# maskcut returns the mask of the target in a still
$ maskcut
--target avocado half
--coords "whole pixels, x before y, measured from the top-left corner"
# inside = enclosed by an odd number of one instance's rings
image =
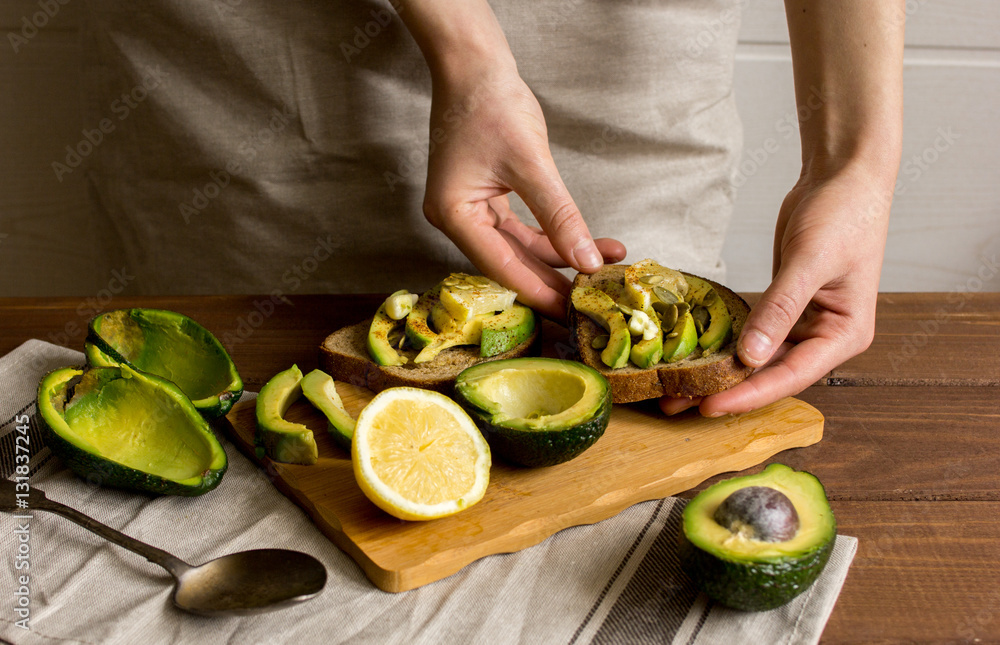
[[[683,533],[680,550],[682,567],[699,588],[715,600],[729,607],[750,611],[768,610],[785,604],[806,590],[820,575],[832,551],[836,534],[836,522],[821,483],[810,473],[794,470],[782,464],[771,464],[759,474],[734,478],[717,483],[699,494],[686,507],[683,514]],[[734,531],[715,520],[721,507],[735,492],[752,487],[777,491],[789,500],[797,515],[797,528],[790,539],[770,541],[748,536],[747,524],[736,522],[743,529]],[[743,504],[757,512],[767,505]],[[745,518],[752,523],[757,518]]]
[[[226,453],[205,420],[183,392],[173,382],[123,366],[82,370],[70,367],[54,370],[43,378],[38,389],[38,412],[47,430],[47,443],[75,474],[98,484],[162,494],[192,496],[204,494],[218,485],[228,467]]]
[[[243,394],[243,383],[232,360],[217,338],[202,326],[187,316],[172,311],[143,308],[111,310],[91,319],[84,351],[89,365],[96,367],[111,367],[124,364],[134,369],[154,374],[172,381],[187,395],[202,415],[209,419],[225,415]]]
[[[605,378],[597,371],[579,362],[547,358],[517,358],[480,363],[466,369],[457,376],[455,387],[456,400],[469,412],[490,444],[493,451],[509,461],[528,467],[549,466],[575,458],[595,443],[603,434],[609,422],[612,405],[610,388]]]

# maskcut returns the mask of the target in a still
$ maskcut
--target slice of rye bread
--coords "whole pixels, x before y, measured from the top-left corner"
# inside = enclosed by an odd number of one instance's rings
[[[612,387],[613,403],[627,403],[666,396],[689,397],[704,396],[725,390],[744,380],[753,372],[753,368],[745,365],[736,356],[736,341],[750,311],[749,305],[735,292],[711,280],[707,280],[725,302],[732,320],[733,336],[729,343],[712,355],[702,357],[700,346],[687,358],[672,364],[662,362],[651,368],[640,368],[631,363],[622,368],[611,369],[602,362],[600,350],[593,349],[591,343],[594,337],[608,333],[591,319],[569,307],[568,318],[572,340],[582,361],[602,373]],[[577,274],[573,286],[595,286],[605,279],[622,280],[627,265],[607,265],[595,274]]]
[[[398,366],[381,366],[371,360],[367,350],[367,337],[372,318],[363,321],[331,333],[319,347],[319,367],[335,380],[346,382],[378,392],[391,387],[408,386],[432,390],[451,395],[455,379],[464,369],[478,363],[494,360],[515,358],[537,353],[540,346],[540,335],[541,321],[537,321],[534,331],[530,337],[509,351],[487,358],[479,357],[480,346],[463,346],[448,348],[428,363],[416,364],[412,362],[418,351],[409,347],[399,352],[410,360],[406,364]]]

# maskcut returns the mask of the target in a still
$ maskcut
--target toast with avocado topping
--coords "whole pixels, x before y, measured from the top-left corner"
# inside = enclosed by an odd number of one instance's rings
[[[736,358],[736,341],[750,311],[749,305],[736,293],[716,282],[663,267],[650,259],[631,265],[608,265],[593,274],[578,274],[574,281],[568,314],[571,339],[582,362],[598,370],[610,382],[614,403],[627,403],[666,396],[681,397],[705,396],[725,390],[746,379],[754,370]]]
[[[538,348],[540,326],[532,309],[514,301],[517,294],[484,277],[455,273],[419,296],[402,289],[390,295],[372,318],[331,333],[320,346],[319,366],[336,380],[345,381],[378,392],[390,387],[410,386],[450,393],[455,379],[462,370],[480,362],[526,356]]]

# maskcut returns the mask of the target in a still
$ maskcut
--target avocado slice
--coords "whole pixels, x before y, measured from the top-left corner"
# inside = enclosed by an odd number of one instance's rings
[[[85,348],[88,364],[95,367],[114,367],[121,364],[171,380],[188,396],[202,415],[209,419],[225,415],[242,395],[243,383],[232,360],[217,338],[202,326],[184,314],[158,309],[135,308],[110,311],[94,317],[90,322]]]
[[[41,380],[38,390],[38,410],[47,432],[46,442],[74,473],[92,483],[167,495],[197,496],[213,490],[220,482],[228,466],[226,453],[203,417],[176,384],[152,374],[140,372],[124,364],[119,367],[81,369],[69,367],[55,370]]]
[[[686,298],[689,303],[706,307],[711,320],[697,341],[702,349],[702,355],[709,355],[727,344],[732,339],[732,325],[731,318],[725,303],[712,286],[706,281],[695,276],[684,274],[691,289]]]
[[[312,464],[318,460],[318,451],[312,430],[304,425],[288,421],[283,418],[288,409],[302,394],[302,374],[297,365],[277,374],[269,380],[261,390],[256,401],[256,424],[255,443],[260,451],[272,460],[285,463]]]
[[[594,369],[579,362],[548,358],[518,358],[485,362],[465,369],[456,379],[455,390],[456,399],[474,419],[495,452],[513,463],[531,467],[554,465],[575,458],[596,442],[603,434],[609,421],[612,405],[610,388],[606,379]]]
[[[378,365],[391,366],[406,364],[407,358],[398,352],[390,340],[390,336],[404,327],[406,319],[396,320],[389,316],[386,309],[388,300],[402,293],[407,293],[405,289],[394,293],[380,306],[373,318],[366,341],[367,350],[369,355]]]
[[[683,516],[682,566],[694,582],[712,598],[729,607],[751,611],[772,609],[786,603],[809,587],[821,573],[832,551],[836,533],[836,523],[822,485],[816,477],[806,472],[795,471],[783,464],[771,464],[759,474],[734,478],[717,483],[699,494],[686,506]],[[772,497],[786,499],[776,510]],[[790,505],[796,518],[795,523],[786,509]]]
[[[664,340],[659,318],[651,305],[642,310],[656,327],[656,333],[650,340],[640,336],[638,341],[633,343],[629,355],[631,362],[641,368],[648,368],[659,362],[663,354],[663,344]]]
[[[480,314],[465,322],[461,322],[455,319],[449,319],[441,329],[432,342],[424,346],[412,362],[419,364],[431,361],[442,351],[451,347],[465,345],[479,345],[481,339],[483,320],[493,314]]]
[[[689,287],[685,279],[685,275],[676,270],[665,267],[650,259],[646,259],[631,265],[626,269],[624,277],[624,292],[630,306],[644,310],[652,304],[657,298],[654,290],[665,290],[673,294],[677,300],[682,299]]]
[[[348,414],[336,389],[334,380],[331,376],[316,368],[301,379],[301,387],[303,395],[321,412],[325,415],[328,421],[328,431],[336,444],[350,452],[356,421]]]
[[[439,284],[422,294],[406,319],[405,328],[406,339],[409,344],[418,349],[422,349],[434,341],[437,336],[437,332],[431,329],[429,321],[432,310],[440,301],[441,284]]]
[[[480,343],[480,357],[492,357],[511,350],[529,338],[534,332],[537,323],[535,313],[531,308],[515,302],[510,308],[502,312],[486,318],[482,321],[482,329]]]
[[[672,331],[678,333],[676,337],[664,339],[663,350],[663,362],[674,363],[684,359],[693,351],[698,344],[698,336],[694,320],[690,312],[686,312],[677,322]]]
[[[623,367],[628,363],[631,346],[631,336],[626,322],[623,315],[615,302],[606,293],[590,287],[575,287],[571,293],[571,304],[579,312],[589,317],[610,333],[610,337],[607,345],[602,351],[601,356],[603,363],[612,368],[618,368]]]

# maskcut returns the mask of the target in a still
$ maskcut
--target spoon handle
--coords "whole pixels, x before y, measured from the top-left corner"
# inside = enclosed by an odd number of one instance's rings
[[[33,499],[30,508],[34,510],[43,510],[57,514],[126,549],[131,551],[164,568],[176,578],[192,566],[169,553],[129,536],[103,524],[79,511],[66,505],[43,496],[40,498]]]

